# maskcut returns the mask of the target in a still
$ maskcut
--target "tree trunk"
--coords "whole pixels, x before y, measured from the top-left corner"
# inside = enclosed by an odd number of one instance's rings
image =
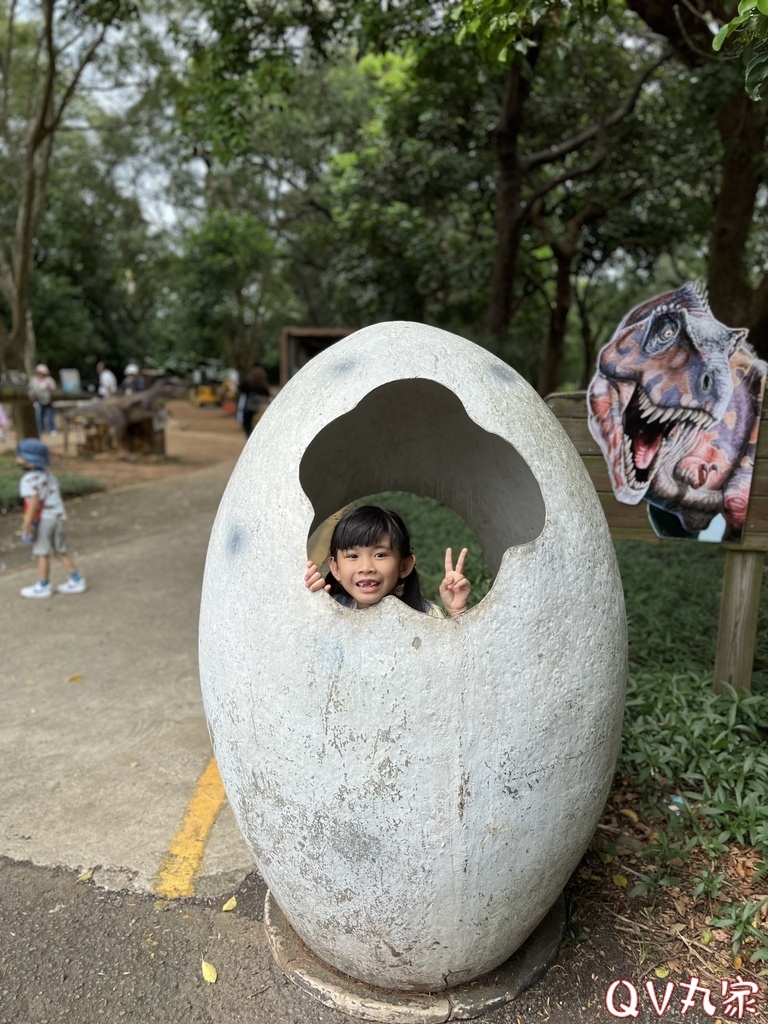
[[[571,266],[573,255],[555,248],[554,252],[556,263],[555,298],[551,304],[548,335],[544,361],[540,371],[537,388],[540,395],[545,396],[556,390],[561,382],[567,319],[571,304]]]
[[[595,363],[596,347],[594,333],[585,295],[580,295],[577,289],[576,296],[576,301],[579,313],[583,353],[582,373],[578,385],[580,389],[585,390],[595,372]]]
[[[522,184],[523,176],[519,153],[519,136],[523,111],[530,92],[530,79],[525,73],[521,57],[510,68],[504,107],[499,123],[494,132],[499,160],[499,179],[496,224],[496,249],[490,287],[490,294],[486,325],[488,332],[501,341],[506,337],[512,315],[514,283],[521,230],[528,212],[522,201]]]
[[[16,399],[11,402],[11,413],[16,433],[17,441],[26,438],[39,438],[35,413],[33,403],[28,399]]]
[[[724,147],[721,183],[715,202],[708,265],[708,286],[711,305],[716,316],[730,326],[750,327],[750,340],[763,358],[768,358],[768,275],[764,274],[756,289],[750,284],[746,263],[747,248],[763,167],[768,107],[765,101],[753,102],[747,96],[742,82],[737,82],[730,93],[725,95],[716,112],[717,127]],[[711,52],[711,32],[706,14],[722,23],[734,15],[734,4],[722,0],[708,0],[703,11],[692,4],[673,4],[663,0],[626,0],[627,7],[637,13],[652,30],[667,38],[684,64],[693,69],[715,60],[729,60],[728,55],[718,57]]]
[[[752,225],[758,191],[762,178],[768,107],[765,103],[754,103],[741,91],[728,97],[717,111],[717,126],[725,150],[720,191],[715,201],[708,270],[708,287],[711,306],[716,316],[728,325],[752,327],[766,309],[756,311],[753,307],[754,292],[747,278],[745,254]]]

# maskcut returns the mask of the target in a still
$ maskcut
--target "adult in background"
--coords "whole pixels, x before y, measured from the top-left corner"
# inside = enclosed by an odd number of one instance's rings
[[[103,398],[108,398],[116,394],[118,388],[116,376],[106,365],[103,361],[97,363],[96,369],[98,374],[98,395]]]
[[[144,390],[144,380],[140,372],[139,366],[135,363],[130,363],[125,367],[124,376],[120,389],[121,394],[126,395],[136,393]]]
[[[53,394],[56,388],[56,384],[47,365],[40,363],[35,368],[28,389],[29,396],[34,405],[37,429],[40,436],[44,433],[56,434],[55,415],[53,405]]]
[[[272,398],[269,388],[267,374],[263,367],[254,366],[239,384],[242,406],[242,425],[247,438],[249,437],[258,419],[263,413]]]

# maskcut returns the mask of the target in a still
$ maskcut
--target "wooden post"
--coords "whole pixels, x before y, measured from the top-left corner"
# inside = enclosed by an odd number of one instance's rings
[[[730,550],[726,554],[714,676],[714,688],[716,692],[722,691],[722,682],[728,682],[736,691],[750,688],[756,637],[757,623],[765,553],[760,551]]]

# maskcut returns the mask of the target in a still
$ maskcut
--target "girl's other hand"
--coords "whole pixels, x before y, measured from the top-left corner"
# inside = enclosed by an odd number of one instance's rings
[[[465,611],[468,598],[471,591],[471,583],[463,576],[463,570],[467,554],[467,549],[463,548],[458,556],[454,570],[453,563],[452,550],[448,547],[445,558],[445,577],[440,586],[440,597],[447,613],[452,617],[456,616]]]
[[[329,592],[331,588],[330,584],[326,584],[324,577],[320,573],[316,564],[312,562],[308,562],[304,579],[305,585],[312,592],[323,589]]]

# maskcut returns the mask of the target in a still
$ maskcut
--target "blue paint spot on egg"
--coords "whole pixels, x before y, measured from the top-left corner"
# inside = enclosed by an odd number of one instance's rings
[[[334,367],[335,373],[339,375],[348,375],[357,368],[357,361],[350,359],[345,360],[337,363]]]
[[[505,384],[511,386],[517,386],[519,378],[516,372],[512,370],[509,366],[498,361],[494,360],[489,369],[491,375]]]
[[[227,541],[227,554],[232,558],[236,558],[244,551],[246,542],[244,533],[239,526],[234,526],[230,532]]]

